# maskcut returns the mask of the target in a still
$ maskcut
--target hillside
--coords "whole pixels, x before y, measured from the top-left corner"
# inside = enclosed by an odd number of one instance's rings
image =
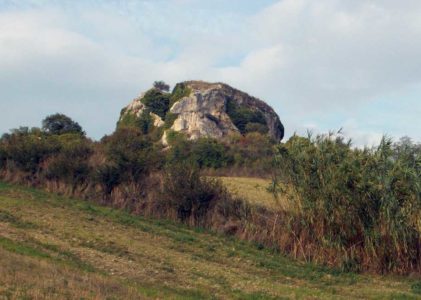
[[[421,284],[414,279],[363,275],[338,272],[308,265],[295,263],[258,246],[164,221],[155,221],[132,216],[122,212],[76,200],[72,200],[28,188],[23,188],[1,183],[0,191],[0,299],[24,298],[29,299],[60,298],[108,299],[159,298],[184,299],[232,299],[312,298],[333,298],[412,299],[421,298]]]

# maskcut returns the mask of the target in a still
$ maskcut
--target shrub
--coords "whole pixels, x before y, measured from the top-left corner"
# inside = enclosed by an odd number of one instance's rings
[[[117,123],[117,128],[130,127],[138,127],[138,122],[137,124],[138,118],[135,114],[122,112],[119,120]]]
[[[191,92],[191,89],[186,86],[186,84],[182,83],[178,83],[174,88],[171,94],[170,103],[170,108],[177,102],[183,98],[189,96]]]
[[[3,144],[0,141],[0,170],[4,169],[6,165],[7,158],[7,154],[5,149],[4,148]]]
[[[107,164],[98,167],[96,171],[96,175],[95,179],[102,187],[105,195],[107,195],[111,194],[112,190],[121,183],[121,177],[119,168],[115,166]]]
[[[2,143],[3,155],[11,164],[10,165],[15,167],[24,172],[28,172],[34,174],[41,169],[41,163],[53,154],[59,151],[60,146],[54,136],[49,136],[42,133],[37,127],[30,130],[27,128],[21,128],[12,131],[12,134],[3,136],[1,143]]]
[[[181,162],[191,159],[192,143],[193,142],[189,141],[185,135],[179,132],[176,132],[172,130],[167,130],[167,140],[171,148],[167,151],[166,156],[166,161],[171,164],[172,163]]]
[[[166,115],[165,120],[164,129],[170,129],[174,123],[178,116],[179,115],[174,113],[168,112]]]
[[[57,139],[60,145],[60,150],[49,159],[46,170],[46,175],[48,179],[56,179],[72,185],[74,187],[79,184],[83,184],[87,182],[91,171],[89,164],[89,159],[93,152],[90,142],[87,139],[76,134],[68,134],[62,135]]]
[[[250,122],[251,123],[247,123],[245,127],[245,133],[257,132],[261,134],[267,134],[268,132],[268,128],[265,124]]]
[[[234,124],[239,130],[242,134],[247,133],[246,128],[249,123],[260,124],[261,126],[260,130],[268,132],[266,121],[263,114],[259,111],[255,111],[248,108],[244,106],[238,105],[233,99],[228,99],[226,106],[226,111],[229,116]],[[253,127],[249,127],[250,130]]]
[[[187,135],[182,132],[180,132],[169,129],[169,130],[164,131],[166,132],[166,135],[168,144],[172,147],[177,145],[179,143],[189,142],[188,141]]]
[[[229,140],[223,141],[225,145],[226,149],[227,166],[232,165],[237,168],[242,168],[241,172],[247,171],[247,174],[254,176],[270,176],[272,168],[272,163],[274,152],[274,148],[275,144],[268,135],[255,132],[251,132],[244,135],[231,136]]]
[[[170,86],[163,81],[156,81],[153,83],[153,87],[156,89],[161,90],[159,91],[164,91],[168,92],[170,88]]]
[[[147,134],[151,132],[154,126],[152,117],[149,112],[145,110],[146,111],[143,111],[139,118],[136,120],[136,124],[139,129],[140,127],[140,129],[143,134]]]
[[[155,151],[151,142],[148,137],[144,135],[140,129],[134,128],[122,128],[117,130],[114,134],[104,140],[106,156],[109,162],[118,168],[119,175],[118,175],[121,181],[140,183],[141,179],[144,178],[153,167],[159,167],[162,161],[159,151]]]
[[[152,112],[164,119],[167,112],[169,110],[170,96],[169,94],[164,93],[157,89],[149,89],[141,100],[142,103],[145,104],[148,109]]]
[[[229,160],[226,154],[226,150],[224,145],[213,139],[207,138],[201,138],[197,140],[188,140],[185,135],[177,132],[169,131],[167,137],[170,143],[171,147],[168,151],[166,156],[167,162],[173,163],[177,162],[192,161],[200,168],[220,168],[226,166]]]
[[[184,222],[188,222],[193,225],[203,225],[206,221],[207,214],[213,209],[217,202],[226,200],[228,194],[220,181],[200,176],[199,171],[199,167],[193,161],[185,161],[168,165],[165,171],[163,187],[163,194],[165,203],[169,204],[176,212],[179,219]]]
[[[228,159],[226,155],[226,151],[224,145],[220,144],[216,140],[207,138],[202,138],[193,142],[192,149],[192,155],[193,159],[197,162],[200,168],[220,168],[227,165]]]
[[[133,113],[124,113],[122,114],[120,119],[117,124],[117,129],[127,127],[132,127],[137,128],[144,134],[149,134],[154,128],[152,116],[150,114],[149,110],[144,110],[140,116],[139,117]]]

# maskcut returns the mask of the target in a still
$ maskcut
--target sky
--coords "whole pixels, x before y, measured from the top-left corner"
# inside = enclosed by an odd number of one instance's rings
[[[295,133],[304,134],[309,130],[315,133],[324,133],[341,128],[346,136],[353,139],[355,146],[376,145],[384,133],[396,139],[402,136],[409,136],[416,141],[421,141],[421,1],[417,0],[258,0],[102,0],[0,0],[0,134],[20,126],[40,126],[43,117],[58,112],[67,114],[82,125],[88,136],[97,139],[113,131],[121,109],[156,80],[163,80],[171,85],[186,80],[201,80],[227,83],[265,101],[275,109],[284,124],[287,138]]]

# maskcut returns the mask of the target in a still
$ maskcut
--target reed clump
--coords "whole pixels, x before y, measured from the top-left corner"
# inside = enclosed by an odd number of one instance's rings
[[[313,137],[310,135],[306,138],[294,136],[286,143],[279,146],[275,160],[276,170],[272,192],[276,193],[281,192],[278,187],[281,182],[293,188],[298,196],[294,199],[298,211],[291,217],[289,226],[299,242],[302,254],[305,258],[341,266],[347,270],[373,270],[379,272],[393,272],[404,273],[414,271],[419,272],[421,267],[421,153],[419,145],[414,145],[406,138],[395,144],[385,136],[377,148],[354,149],[349,141],[345,141],[343,137],[332,134]]]

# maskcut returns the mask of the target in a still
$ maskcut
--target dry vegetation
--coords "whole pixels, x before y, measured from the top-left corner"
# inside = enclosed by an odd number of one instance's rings
[[[231,194],[240,198],[247,200],[250,204],[263,206],[272,209],[293,210],[294,207],[292,199],[293,195],[292,191],[282,194],[276,199],[272,193],[268,189],[272,181],[268,179],[249,177],[218,177]]]
[[[61,197],[30,189],[0,183],[0,299],[140,299],[144,298],[199,299],[245,299],[300,298],[304,299],[327,298],[337,299],[362,298],[385,299],[411,299],[421,298],[421,284],[416,278],[386,277],[344,273],[307,264],[293,262],[276,253],[262,247],[222,236],[198,229],[191,229],[170,222],[151,220],[81,201]]]
[[[85,137],[79,126],[67,120],[66,128],[75,128],[76,132],[61,132],[50,126],[39,128],[20,128],[0,138],[0,177],[2,181],[29,185],[56,193],[124,209],[141,216],[175,221],[193,226],[202,227],[276,249],[292,258],[349,271],[403,274],[421,273],[421,146],[405,139],[396,144],[385,138],[379,147],[371,149],[355,149],[339,135],[308,137],[292,136],[289,141],[276,146],[266,140],[264,136],[256,134],[233,138],[228,146],[210,138],[190,142],[184,137],[175,135],[170,148],[164,151],[153,135],[144,128],[132,127],[122,128],[98,142],[93,142]],[[208,176],[231,175],[243,169],[239,176],[253,175],[258,178],[262,172],[274,179],[269,188],[278,197],[275,201],[266,191],[264,180],[256,184],[246,179],[224,179],[238,197],[231,195],[220,182]],[[53,118],[64,118],[60,115]]]

